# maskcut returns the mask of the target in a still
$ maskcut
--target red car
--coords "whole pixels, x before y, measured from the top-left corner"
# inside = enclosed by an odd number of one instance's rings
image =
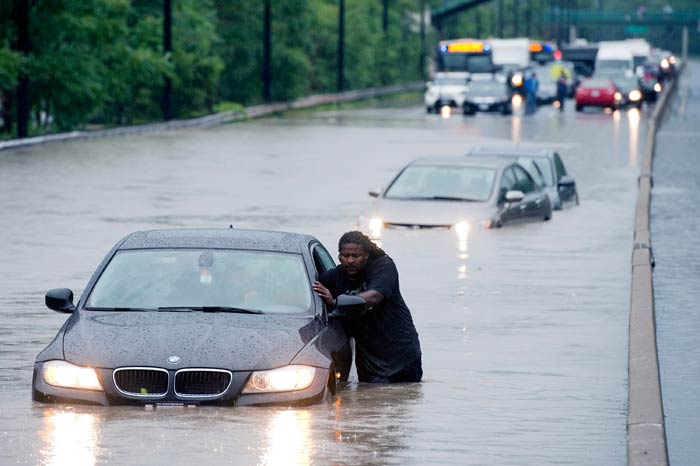
[[[580,111],[586,106],[608,107],[614,110],[618,108],[622,100],[622,95],[615,86],[612,80],[600,78],[588,78],[581,82],[576,90],[575,97],[576,104],[575,105],[576,111]]]

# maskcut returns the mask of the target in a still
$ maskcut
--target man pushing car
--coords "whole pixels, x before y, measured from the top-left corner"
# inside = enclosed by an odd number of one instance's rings
[[[314,282],[313,289],[325,303],[329,310],[336,308],[338,296],[342,294],[359,296],[366,301],[366,309],[362,314],[345,319],[346,328],[355,341],[355,363],[360,382],[379,383],[420,382],[422,375],[421,351],[418,336],[411,314],[400,293],[398,272],[393,260],[366,235],[358,231],[352,231],[344,234],[339,241],[339,256],[340,265],[321,274],[318,281]]]

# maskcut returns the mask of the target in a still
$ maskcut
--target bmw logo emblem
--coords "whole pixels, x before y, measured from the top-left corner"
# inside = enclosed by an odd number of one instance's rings
[[[173,355],[173,356],[168,357],[168,363],[173,364],[178,364],[181,360],[182,359],[178,356]]]

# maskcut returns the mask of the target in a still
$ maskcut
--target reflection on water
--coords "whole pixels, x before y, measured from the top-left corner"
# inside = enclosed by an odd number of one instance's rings
[[[269,443],[265,452],[260,460],[259,465],[271,466],[282,465],[307,465],[311,464],[312,449],[310,424],[311,420],[311,414],[309,410],[290,410],[278,411],[271,419],[267,439]]]
[[[511,120],[511,138],[515,144],[519,144],[521,140],[521,129],[522,117],[519,115],[514,115]]]
[[[632,168],[637,165],[638,157],[638,142],[639,136],[640,110],[635,108],[628,111],[627,114],[629,126],[629,164]]]
[[[41,450],[41,464],[53,466],[86,466],[96,464],[96,453],[100,422],[98,417],[91,413],[83,413],[66,410],[48,409],[46,413],[39,436],[44,446]]]

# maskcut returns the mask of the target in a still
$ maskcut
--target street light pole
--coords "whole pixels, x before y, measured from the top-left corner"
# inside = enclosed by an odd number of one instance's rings
[[[172,29],[172,9],[171,0],[164,0],[163,5],[163,51],[167,61],[171,63],[172,41],[172,37],[171,33]],[[167,74],[164,78],[164,85],[162,105],[162,109],[163,119],[167,121],[172,118],[172,109],[171,105],[172,93],[172,80]]]
[[[29,97],[29,78],[24,70],[20,69],[17,91],[17,134],[18,138],[23,138],[28,136],[28,126],[30,106]],[[16,0],[15,6],[17,33],[17,50],[27,57],[30,51],[28,30],[29,28],[29,9],[28,0]]]
[[[339,93],[344,91],[344,37],[345,33],[344,16],[345,4],[344,0],[339,0],[338,32],[338,40],[337,63],[338,67],[337,84],[337,90]]]
[[[266,0],[264,5],[263,46],[263,97],[266,102],[271,101],[271,21],[270,0]]]

